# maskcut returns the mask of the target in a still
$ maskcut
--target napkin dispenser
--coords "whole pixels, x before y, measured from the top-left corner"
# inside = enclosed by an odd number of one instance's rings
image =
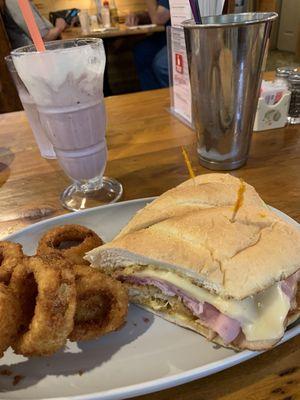
[[[291,91],[286,91],[281,98],[277,103],[273,105],[267,104],[264,97],[259,97],[258,104],[253,131],[261,131],[270,129],[281,128],[287,124],[287,120],[290,101],[291,95]]]

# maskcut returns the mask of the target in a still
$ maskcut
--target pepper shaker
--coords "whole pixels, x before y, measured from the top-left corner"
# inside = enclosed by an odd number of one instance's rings
[[[282,83],[286,86],[286,89],[288,89],[288,78],[290,74],[297,73],[297,69],[296,67],[286,66],[284,67],[277,67],[276,70],[276,75],[275,82]]]
[[[288,122],[291,124],[299,124],[300,122],[300,72],[296,72],[298,73],[293,73],[289,75],[288,80],[289,85],[289,89],[291,92],[291,97],[289,109],[289,113]]]

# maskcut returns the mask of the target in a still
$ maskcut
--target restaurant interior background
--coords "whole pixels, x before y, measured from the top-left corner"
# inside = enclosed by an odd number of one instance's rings
[[[297,66],[300,62],[300,0],[227,0],[225,4],[228,12],[261,11],[275,11],[279,14],[279,18],[275,23],[272,31],[269,54],[265,70],[274,70],[279,66]],[[107,53],[108,75],[109,87],[113,95],[140,91],[139,83],[134,64],[132,49],[137,42],[143,39],[143,34],[105,39]],[[5,65],[4,58],[10,51],[10,46],[3,22],[0,15],[0,113],[14,111],[22,109],[15,89]],[[49,12],[58,10],[76,8],[88,10],[90,15],[96,15],[96,2],[92,0],[33,0],[43,16],[49,19]],[[144,0],[115,0],[120,24],[124,23],[126,15],[132,12],[145,10]]]

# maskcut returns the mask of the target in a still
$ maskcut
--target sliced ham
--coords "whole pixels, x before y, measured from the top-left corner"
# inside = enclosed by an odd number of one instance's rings
[[[194,315],[199,317],[200,318],[204,311],[204,307],[205,303],[202,303],[196,300],[186,297],[187,298],[183,298],[183,301],[186,306]]]
[[[222,313],[209,303],[199,301],[195,299],[176,286],[162,280],[149,277],[137,277],[133,275],[121,275],[119,280],[139,285],[152,285],[158,288],[164,295],[172,297],[177,296],[181,299],[187,308],[197,317],[203,325],[217,333],[223,340],[225,344],[228,344],[235,340],[241,331],[241,327],[240,322]],[[281,286],[282,290],[290,300],[292,308],[294,301],[297,287],[297,283],[300,279],[300,269],[298,271],[285,280],[281,282]]]
[[[198,317],[202,324],[208,328],[219,334],[223,341],[227,344],[233,341],[239,334],[241,329],[239,322],[223,314],[210,304],[205,302],[203,303],[193,298],[176,286],[158,279],[143,277],[128,276],[122,275],[119,280],[128,282],[139,285],[153,285],[159,289],[167,296],[177,296],[181,298],[186,307],[197,317]]]
[[[210,304],[204,302],[204,312],[200,318],[201,322],[205,322],[209,328],[216,332],[223,340],[225,344],[230,343],[235,340],[241,331],[241,327],[240,322],[222,313]]]
[[[213,306],[206,302],[202,303],[196,300],[187,299],[183,298],[184,304],[191,310],[194,315],[198,317],[202,324],[217,333],[222,337],[223,341],[227,344],[231,342],[239,335],[241,327],[238,321],[227,316],[223,314]]]
[[[282,281],[281,284],[282,291],[288,296],[290,300],[295,296],[295,293],[297,289],[297,284],[300,279],[300,270],[298,270],[298,271],[285,280]]]

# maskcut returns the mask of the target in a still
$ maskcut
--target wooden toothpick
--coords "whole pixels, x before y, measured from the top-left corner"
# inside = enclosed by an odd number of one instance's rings
[[[196,176],[196,174],[195,174],[193,169],[187,152],[183,146],[182,147],[182,152],[184,159],[185,162],[189,173],[190,177],[194,179]]]

